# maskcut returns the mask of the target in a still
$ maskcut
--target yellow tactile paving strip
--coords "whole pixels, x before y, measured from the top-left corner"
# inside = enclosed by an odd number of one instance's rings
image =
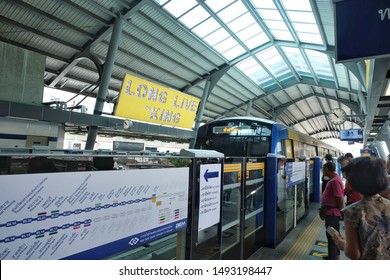
[[[309,253],[318,236],[320,232],[324,226],[324,222],[320,219],[318,214],[311,223],[305,230],[283,258],[283,260],[304,260]]]

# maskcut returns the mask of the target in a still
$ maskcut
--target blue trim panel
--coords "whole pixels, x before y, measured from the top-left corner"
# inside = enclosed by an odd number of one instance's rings
[[[27,135],[13,134],[8,134],[0,133],[0,139],[20,140],[25,140],[27,139]],[[51,142],[57,142],[58,138],[59,137],[52,137],[48,136],[48,141]]]
[[[4,139],[21,140],[26,140],[27,138],[27,136],[26,135],[10,134],[6,134],[0,133],[0,139]]]
[[[129,250],[138,246],[152,241],[163,237],[179,230],[187,227],[187,219],[183,219],[172,223],[165,225],[146,231],[112,242],[103,245],[81,252],[68,256],[63,258],[63,260],[97,260],[105,258],[125,250]]]
[[[266,162],[265,190],[265,230],[266,228],[265,235],[265,244],[267,247],[276,248],[276,220],[277,198],[277,169],[278,159],[275,157],[267,157]]]
[[[321,192],[320,171],[321,173],[321,159],[320,157],[316,157],[314,158],[313,177],[314,175],[313,182],[313,202],[318,203],[320,202]]]

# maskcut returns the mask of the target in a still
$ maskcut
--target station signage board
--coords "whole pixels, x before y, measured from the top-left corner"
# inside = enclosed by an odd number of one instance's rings
[[[370,58],[374,58],[390,56],[390,37],[388,33],[390,29],[390,1],[386,0],[333,0],[335,10],[336,62],[359,60]]]
[[[160,85],[128,74],[126,74],[123,82],[115,112],[116,116],[153,123],[177,127],[190,129],[192,128],[200,100],[187,94]]]
[[[0,260],[44,260],[65,259],[88,260],[101,259],[161,238],[187,227],[189,167],[181,168],[163,168],[119,171],[115,170],[87,172],[69,172],[26,174],[4,175],[0,176],[0,250]]]

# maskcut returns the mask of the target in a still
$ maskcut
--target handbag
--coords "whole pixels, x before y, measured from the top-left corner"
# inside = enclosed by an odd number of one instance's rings
[[[319,215],[321,220],[324,221],[325,219],[326,212],[327,208],[326,206],[321,206],[319,209]]]

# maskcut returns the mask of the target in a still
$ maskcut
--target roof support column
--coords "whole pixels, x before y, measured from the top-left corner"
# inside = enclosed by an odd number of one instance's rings
[[[252,110],[253,101],[251,100],[249,100],[246,111],[246,116],[250,116],[251,108]]]
[[[94,111],[94,115],[101,115],[103,110],[104,103],[107,95],[113,67],[115,60],[115,55],[118,48],[121,36],[123,23],[122,17],[119,13],[115,21],[109,47],[107,52],[107,56],[106,60],[104,64],[102,76],[98,94],[96,98],[95,106]],[[98,126],[89,126],[89,130],[86,143],[85,150],[93,150],[97,134]]]
[[[202,116],[203,116],[204,111],[207,100],[211,92],[211,82],[212,78],[210,77],[208,77],[204,88],[203,96],[200,103],[198,111],[196,115],[195,123],[194,128],[194,136],[191,140],[190,143],[189,148],[193,149],[195,145],[195,141],[197,134],[198,129],[200,125]]]
[[[362,88],[361,84],[359,84],[358,93],[358,95],[357,96],[360,103],[361,108],[363,112],[363,114],[366,114],[367,110],[366,100],[362,92]]]
[[[225,67],[220,69],[216,72],[211,75],[207,78],[206,83],[204,89],[203,96],[200,103],[196,117],[195,121],[193,138],[191,139],[190,143],[189,148],[194,148],[195,142],[195,140],[197,136],[197,132],[200,125],[202,116],[203,116],[206,103],[214,87],[218,82],[224,74],[228,72],[232,66],[233,65],[229,65]]]

